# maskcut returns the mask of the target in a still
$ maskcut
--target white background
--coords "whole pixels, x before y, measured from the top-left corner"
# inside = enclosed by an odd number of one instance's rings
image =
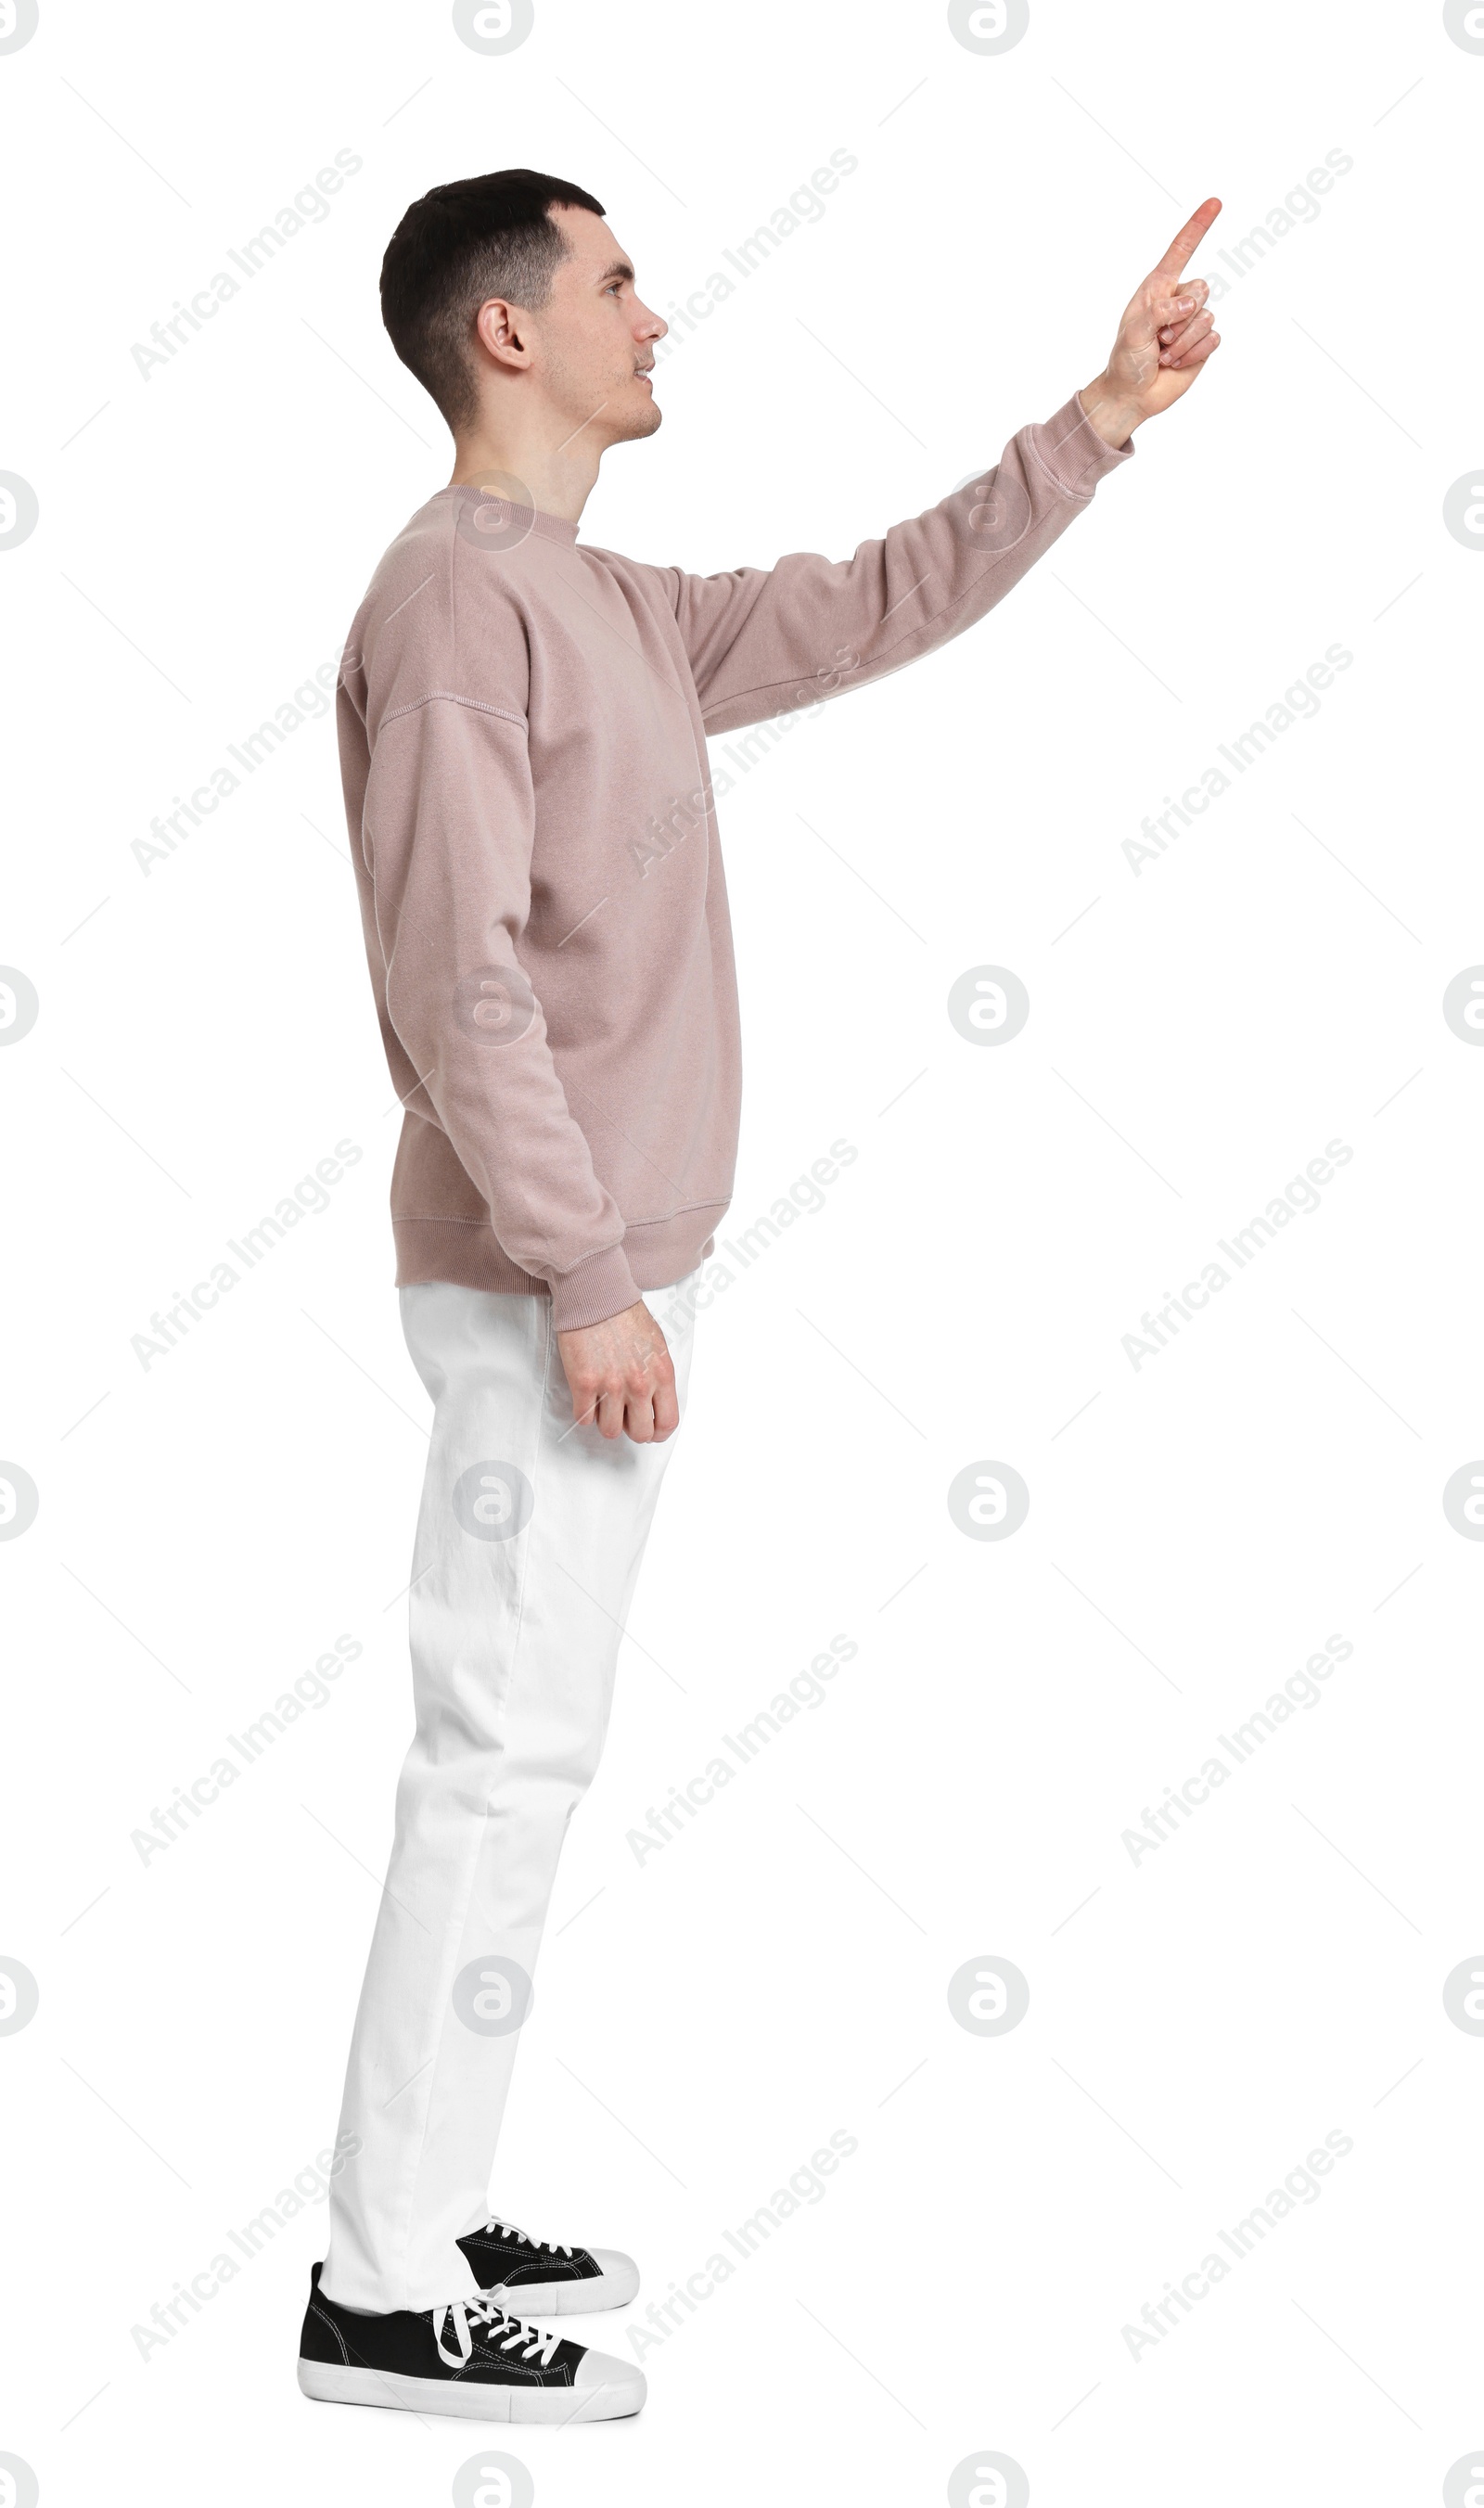
[[[594,189],[658,308],[693,289],[838,148],[859,169],[662,367],[659,437],[612,456],[582,524],[588,540],[700,571],[854,545],[939,498],[1099,370],[1125,299],[1200,199],[1228,204],[1196,269],[1227,277],[1216,362],[999,613],[921,666],[803,719],[723,805],[749,1074],[733,1223],[751,1223],[841,1137],[856,1162],[701,1318],[692,1396],[649,1556],[604,1767],[570,1837],[493,2194],[534,2231],[636,2251],[649,2303],[687,2278],[837,2129],[859,2150],[645,2360],[651,2400],[636,2422],[509,2437],[547,2502],[944,2500],[954,2467],[996,2450],[1023,2468],[1034,2503],[1431,2502],[1483,2433],[1478,2040],[1444,2011],[1443,1979],[1480,1950],[1478,1547],[1444,1518],[1443,1484],[1484,1450],[1476,1109],[1484,1060],[1443,1021],[1443,986],[1484,954],[1472,753],[1478,557],[1444,529],[1444,495],[1480,457],[1476,179],[1483,63],[1427,8],[1041,6],[1012,52],[977,56],[934,6],[696,8],[546,0],[518,51],[482,57],[437,6],[44,7],[38,34],[1,61],[9,390],[0,464],[35,488],[40,524],[0,561],[12,806],[1,956],[38,989],[36,1026],[3,1054],[8,1345],[0,1452],[37,1484],[38,1519],[0,1552],[7,1617],[1,1950],[39,1980],[36,2018],[0,2042],[7,2171],[1,2446],[35,2469],[43,2501],[445,2501],[476,2428],[307,2404],[292,2370],[318,2204],[146,2359],[130,2334],[329,2144],[409,1718],[403,1615],[427,1406],[399,1341],[386,1204],[396,1129],[365,977],[326,714],[146,875],[130,846],[339,648],[376,557],[449,469],[442,424],[381,333],[376,273],[403,206],[437,181],[517,162]],[[147,1867],[130,1836],[346,1631],[364,1647],[330,1698]],[[839,1632],[859,1656],[685,1832],[640,1866],[626,1835]],[[164,1358],[142,1367],[130,1340],[344,1138],[363,1153],[329,1199]],[[343,148],[363,160],[330,209],[147,381],[130,351]],[[1125,843],[1335,643],[1354,664],[1180,841],[1135,875]],[[1334,1633],[1354,1655],[1169,1842],[1134,1863],[1122,1837]],[[1122,1340],[1336,1138],[1351,1162],[1167,1348],[1134,1369]],[[1222,2283],[1134,2357],[1124,2332],[1334,2131],[1354,2148]],[[949,1025],[948,986],[982,963],[1018,972],[1032,1003],[1022,1035],[984,1051]],[[1031,1512],[1009,1541],[966,1539],[946,1506],[952,1476],[985,1457],[1015,1465]],[[992,1954],[1029,1979],[1029,2014],[1001,2038],[957,2024],[947,1979]],[[1243,277],[1220,261],[1335,149],[1354,166]],[[614,2317],[573,2329],[629,2349]]]

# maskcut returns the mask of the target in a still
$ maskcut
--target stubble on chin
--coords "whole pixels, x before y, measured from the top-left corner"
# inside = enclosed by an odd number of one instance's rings
[[[656,403],[651,401],[635,406],[631,419],[623,424],[621,434],[615,435],[614,441],[642,440],[653,434],[662,424],[662,412]]]

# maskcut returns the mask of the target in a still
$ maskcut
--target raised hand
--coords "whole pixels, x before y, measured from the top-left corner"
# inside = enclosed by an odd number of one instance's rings
[[[1080,396],[1094,425],[1109,445],[1122,446],[1137,424],[1169,408],[1187,391],[1220,342],[1206,306],[1206,282],[1183,279],[1185,266],[1222,208],[1219,199],[1206,199],[1181,229],[1159,263],[1138,287],[1124,313],[1107,366]]]

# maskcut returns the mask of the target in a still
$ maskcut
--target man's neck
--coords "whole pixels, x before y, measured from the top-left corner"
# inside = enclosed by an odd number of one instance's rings
[[[538,510],[575,524],[596,482],[603,447],[580,428],[550,450],[550,429],[539,433],[496,433],[482,428],[455,438],[456,452],[450,486],[513,480]]]

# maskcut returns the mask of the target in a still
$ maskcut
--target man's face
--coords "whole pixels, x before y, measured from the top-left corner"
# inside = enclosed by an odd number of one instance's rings
[[[604,220],[588,210],[558,205],[549,212],[571,249],[557,269],[548,305],[524,319],[530,327],[538,370],[558,415],[573,431],[588,427],[596,444],[605,445],[650,435],[662,422],[648,376],[656,345],[669,326],[637,296],[632,266]]]

